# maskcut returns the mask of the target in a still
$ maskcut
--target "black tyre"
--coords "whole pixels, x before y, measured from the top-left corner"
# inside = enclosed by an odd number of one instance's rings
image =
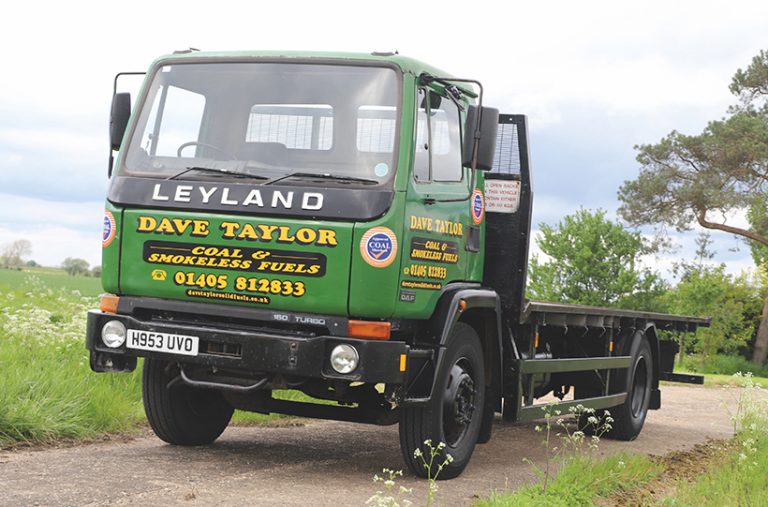
[[[619,376],[618,374],[612,392],[627,392],[627,399],[622,405],[609,409],[613,418],[612,429],[605,434],[609,437],[624,441],[634,440],[639,434],[642,429],[648,411],[652,389],[653,373],[653,362],[650,344],[644,333],[637,332],[634,336],[628,350],[623,353],[632,357],[632,362],[629,368]]]
[[[171,444],[189,446],[209,444],[217,439],[228,425],[234,410],[232,406],[225,400],[220,392],[215,390],[197,389],[182,385],[178,385],[168,388],[168,383],[178,375],[179,370],[176,364],[165,361],[146,358],[143,364],[142,389],[144,408],[149,423],[155,434],[161,439]]]
[[[449,479],[460,475],[469,462],[478,439],[482,423],[485,394],[485,383],[482,346],[475,330],[464,323],[458,323],[449,339],[443,362],[437,374],[432,399],[424,406],[403,408],[400,415],[399,429],[401,450],[406,464],[413,473],[421,477],[427,477],[427,470],[422,459],[413,455],[418,448],[429,463],[430,449],[423,443],[430,439],[435,449],[442,442],[447,445],[434,460],[430,476],[435,477],[438,466],[446,460],[446,455],[450,454],[453,460],[445,464],[437,479]]]

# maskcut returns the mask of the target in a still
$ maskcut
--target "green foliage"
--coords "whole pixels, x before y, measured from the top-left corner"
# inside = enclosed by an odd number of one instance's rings
[[[0,446],[19,441],[49,442],[61,438],[83,438],[106,432],[124,431],[134,427],[143,417],[140,398],[139,375],[95,375],[88,368],[88,355],[83,345],[86,311],[97,304],[95,299],[81,297],[79,293],[49,288],[38,279],[29,278],[14,290],[0,291],[0,416]]]
[[[747,213],[747,218],[752,229],[760,235],[768,237],[768,194],[759,194],[755,196],[754,202],[750,206]],[[768,266],[768,246],[754,241],[749,243],[752,256],[755,263],[759,266]]]
[[[627,231],[622,226],[607,219],[603,210],[591,211],[582,209],[572,215],[567,216],[554,227],[544,224],[540,225],[542,235],[537,241],[538,247],[550,258],[541,262],[536,256],[531,260],[528,281],[528,291],[531,298],[549,301],[650,310],[659,310],[658,298],[665,288],[661,279],[650,270],[639,266],[639,257],[648,251],[639,234]]]
[[[601,460],[583,456],[575,458],[562,468],[545,491],[541,484],[525,486],[513,493],[503,493],[495,492],[488,498],[475,502],[472,507],[563,507],[594,506],[599,498],[605,498],[613,494],[641,486],[650,482],[662,472],[662,465],[652,462],[647,456],[620,454]]]
[[[89,273],[89,263],[83,259],[67,257],[62,263],[62,267],[67,273],[72,276],[87,276]]]
[[[24,264],[23,258],[31,254],[32,250],[31,243],[25,239],[20,239],[3,246],[0,256],[0,267],[11,269],[20,269]]]
[[[734,440],[734,447],[724,462],[715,464],[708,472],[698,477],[694,482],[679,481],[674,493],[662,500],[661,505],[672,506],[720,507],[724,505],[735,506],[764,506],[768,497],[768,489],[765,472],[768,468],[768,403],[764,390],[754,384],[749,375],[741,377],[743,388],[738,395],[737,410],[734,414],[734,422],[736,433]]]
[[[84,346],[86,312],[98,305],[96,297],[82,297],[79,291],[71,289],[72,284],[90,289],[93,295],[98,294],[99,280],[91,278],[65,276],[59,269],[39,271],[39,276],[17,271],[0,270],[0,448],[18,442],[51,442],[64,438],[89,438],[105,433],[133,431],[145,420],[141,399],[141,366],[132,374],[98,374],[90,371],[88,353]],[[271,423],[285,416],[256,414],[237,411],[234,418],[235,423],[256,424]],[[296,401],[316,401],[296,391],[277,391],[274,397]]]
[[[673,131],[657,143],[637,146],[637,159],[641,166],[637,179],[625,182],[620,189],[620,215],[632,225],[655,225],[662,235],[666,226],[688,231],[694,222],[707,229],[722,231],[748,239],[757,263],[765,262],[765,249],[768,245],[768,219],[765,206],[768,187],[768,52],[761,51],[745,70],[739,69],[733,77],[730,90],[740,101],[729,109],[727,117],[710,122],[699,135],[686,135]],[[765,319],[760,325],[755,342],[753,361],[760,364],[768,358],[768,310]],[[741,211],[748,211],[749,226],[745,227],[733,220]]]
[[[762,300],[760,292],[754,283],[745,274],[734,276],[726,273],[724,263],[714,267],[702,266],[691,268],[683,275],[683,279],[665,294],[666,305],[670,312],[685,315],[705,315],[713,317],[711,327],[698,329],[696,334],[686,338],[686,352],[699,352],[709,356],[719,353],[735,354],[753,337],[759,322],[762,305]]]
[[[742,356],[717,354],[707,356],[700,354],[694,354],[684,358],[682,365],[683,369],[690,372],[710,375],[714,374],[725,375],[733,375],[739,372],[751,372],[758,377],[768,377],[768,365],[755,365]]]

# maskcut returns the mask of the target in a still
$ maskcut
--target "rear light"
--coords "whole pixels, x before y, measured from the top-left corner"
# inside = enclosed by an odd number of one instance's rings
[[[104,294],[100,296],[100,311],[108,313],[117,313],[120,298],[118,296],[111,294]]]
[[[351,337],[356,338],[376,340],[389,340],[391,331],[391,322],[372,321],[350,320],[348,323],[348,335]]]

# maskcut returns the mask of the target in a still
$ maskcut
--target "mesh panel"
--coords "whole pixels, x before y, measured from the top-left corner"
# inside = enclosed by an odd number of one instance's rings
[[[507,174],[520,174],[521,170],[520,149],[519,142],[518,129],[516,124],[508,123],[503,123],[498,125],[496,148],[492,173]]]

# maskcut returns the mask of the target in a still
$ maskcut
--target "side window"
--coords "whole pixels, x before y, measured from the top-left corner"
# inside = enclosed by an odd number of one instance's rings
[[[145,133],[142,145],[150,148],[151,155],[170,156],[177,156],[177,150],[182,144],[193,141],[198,141],[206,102],[204,96],[178,87],[170,86],[165,91],[165,101],[162,116],[158,118],[157,111],[162,101],[162,92],[157,95]],[[195,146],[188,148],[189,152],[185,152],[186,157],[195,151]],[[160,124],[156,123],[159,118]]]
[[[443,98],[438,109],[430,111],[430,115],[432,139],[432,179],[436,181],[455,182],[461,181],[463,172],[461,156],[459,109],[453,101],[447,98]]]
[[[461,157],[461,139],[459,110],[456,104],[450,99],[419,89],[418,101],[414,166],[414,176],[417,182],[435,181],[440,182],[460,182],[463,177],[463,171]]]

